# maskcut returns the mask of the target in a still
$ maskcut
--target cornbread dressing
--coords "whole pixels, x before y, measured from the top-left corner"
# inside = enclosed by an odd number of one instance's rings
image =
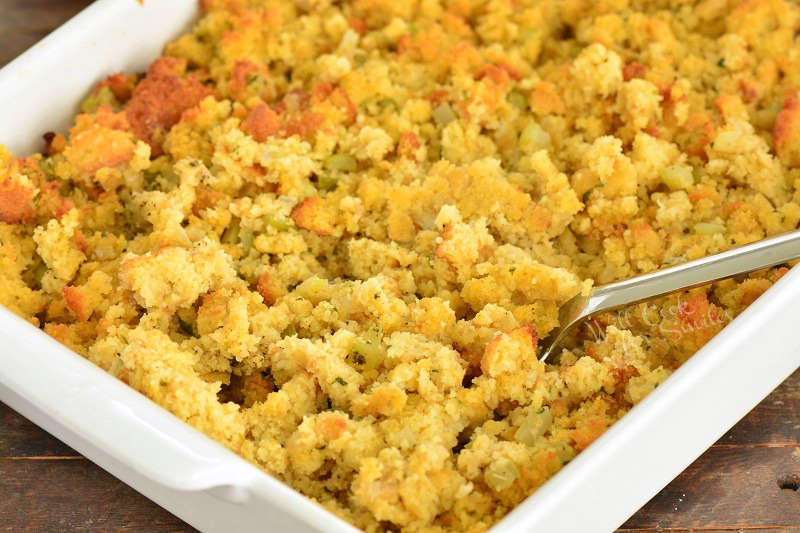
[[[17,159],[0,146],[0,303],[232,450],[351,523],[368,531],[484,532],[574,458],[788,270],[784,266],[604,314],[586,326],[552,365],[537,361],[537,342],[557,325],[559,306],[580,291],[795,229],[800,219],[800,6],[789,0],[408,0],[202,0],[203,15],[191,31],[171,43],[145,74],[114,74],[91,91],[68,134],[47,134],[44,153]]]

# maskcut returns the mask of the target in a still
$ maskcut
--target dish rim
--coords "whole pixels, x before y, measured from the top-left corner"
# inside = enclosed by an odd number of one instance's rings
[[[791,310],[800,311],[800,272],[794,268],[610,429],[507,515],[490,530],[496,533],[525,529],[606,531],[617,527],[679,473],[800,365],[800,340],[792,340]],[[328,531],[352,531],[356,530],[302,494],[269,475],[171,415],[167,411],[5,309],[0,309],[0,329],[8,340],[0,358],[0,399],[31,418],[95,461],[105,452],[122,467],[130,468],[170,490],[191,494],[200,492],[213,494],[221,501],[243,506],[258,501],[275,505],[311,527]],[[153,60],[166,42],[150,43],[121,62],[100,51],[99,44],[114,34],[97,27],[104,22],[144,29],[142,13],[170,14],[183,24],[197,8],[195,0],[149,0],[141,7],[132,0],[99,0],[0,70],[0,100],[25,102],[12,111],[0,108],[0,143],[7,142],[17,151],[28,151],[43,130],[40,125],[49,116],[57,126],[74,115],[78,84],[87,92],[91,82],[120,70],[143,69],[145,55]],[[146,458],[125,441],[125,433],[103,433],[103,424],[87,424],[75,406],[90,406],[117,425],[152,428],[153,435],[141,435],[135,442],[154,454],[165,440],[177,442],[199,461],[173,463],[147,469]],[[79,73],[67,91],[69,106],[62,101],[45,109],[36,107],[34,78],[51,75],[67,52],[89,50],[101,59]],[[48,363],[63,372],[57,391],[75,395],[75,402],[60,402],[32,376],[19,376],[19,369],[34,372],[33,363]],[[652,464],[644,447],[671,443],[670,455]],[[773,360],[749,361],[756,366],[748,369],[745,352],[762,349],[774,355]],[[739,384],[726,402],[712,406],[711,400],[732,384]],[[21,124],[29,125],[21,142],[2,138]],[[688,425],[695,431],[682,439],[669,438],[670,433]],[[605,482],[617,488],[595,491],[594,485]],[[151,32],[168,34],[166,22]],[[761,346],[754,344],[754,334],[766,337]],[[100,447],[87,446],[81,439],[99,441]],[[60,377],[50,371],[51,386]],[[115,408],[104,411],[102,405],[107,401]],[[639,474],[648,467],[652,468],[648,477]],[[178,515],[202,529],[188,516]],[[116,40],[108,49],[120,48]],[[103,466],[116,475],[115,468]]]

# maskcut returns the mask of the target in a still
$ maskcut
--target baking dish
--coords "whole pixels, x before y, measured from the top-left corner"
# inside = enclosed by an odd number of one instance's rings
[[[6,340],[0,363],[0,398],[113,473],[200,529],[211,531],[268,529],[344,531],[353,529],[304,498],[186,426],[144,398],[7,312],[2,312],[0,325]],[[630,414],[504,520],[493,530],[598,531],[613,529],[689,463],[798,365],[798,342],[790,335],[800,282],[795,272],[791,272]],[[118,70],[142,70],[169,38],[180,31],[195,16],[195,0],[148,1],[143,8],[131,0],[102,0],[0,73],[0,93],[9,104],[0,113],[0,141],[21,154],[32,150],[42,132],[65,127],[76,103],[91,83]]]

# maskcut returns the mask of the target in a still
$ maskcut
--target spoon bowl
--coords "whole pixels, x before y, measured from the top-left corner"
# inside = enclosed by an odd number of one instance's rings
[[[558,352],[571,332],[585,320],[599,313],[613,310],[642,301],[778,265],[800,258],[800,231],[795,231],[730,249],[720,253],[607,285],[599,286],[589,295],[578,294],[560,307],[559,314],[559,326],[540,342],[541,351],[540,360],[544,361]]]

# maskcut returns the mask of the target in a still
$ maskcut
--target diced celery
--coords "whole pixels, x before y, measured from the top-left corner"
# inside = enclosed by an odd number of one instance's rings
[[[222,244],[233,245],[237,243],[239,238],[240,229],[238,219],[236,219],[225,229],[220,237],[220,241]]]
[[[267,224],[279,231],[287,231],[292,229],[295,227],[293,223],[281,217],[271,216],[267,218]]]
[[[661,170],[660,175],[663,182],[670,190],[674,191],[686,189],[694,184],[694,178],[692,168],[686,165],[670,165]]]
[[[547,149],[551,147],[551,139],[549,133],[545,130],[535,121],[530,121],[521,132],[518,142],[520,150],[525,153],[533,153],[542,149]]]
[[[434,119],[438,126],[443,127],[447,126],[450,122],[455,121],[457,117],[455,113],[449,104],[445,103],[439,105],[432,111],[432,115]]]
[[[39,168],[47,175],[52,177],[55,173],[55,163],[52,157],[44,157],[39,163]]]
[[[335,172],[354,172],[357,168],[357,162],[355,157],[350,154],[334,154],[325,159],[325,166],[327,170]]]
[[[386,349],[382,342],[382,336],[380,328],[375,327],[362,334],[354,340],[347,358],[348,363],[359,371],[364,371],[376,369],[381,365],[386,355]]]
[[[694,232],[699,235],[711,235],[725,233],[726,228],[723,224],[715,223],[702,222],[694,224]]]
[[[378,102],[378,105],[382,110],[391,107],[394,109],[398,109],[398,105],[397,103],[394,99],[390,98],[384,98]]]
[[[295,292],[299,295],[315,303],[315,304],[323,300],[328,296],[330,287],[328,280],[316,276],[312,276],[304,281],[296,287]]]
[[[37,287],[41,287],[42,280],[44,276],[47,271],[47,265],[43,263],[39,263],[36,267],[34,271],[34,277]]]
[[[116,109],[119,106],[113,93],[108,86],[104,86],[99,90],[90,94],[82,103],[80,107],[83,113],[89,114],[97,112],[100,106],[104,104],[109,105],[112,109]]]
[[[510,104],[521,111],[525,111],[528,106],[528,101],[524,95],[516,91],[512,91],[508,94],[507,98]]]
[[[335,174],[324,174],[319,176],[318,175],[317,187],[322,190],[330,191],[335,189],[339,182],[339,176]]]
[[[247,253],[251,249],[253,245],[254,237],[253,231],[249,228],[241,228],[239,235],[240,239],[241,245],[243,252]]]

